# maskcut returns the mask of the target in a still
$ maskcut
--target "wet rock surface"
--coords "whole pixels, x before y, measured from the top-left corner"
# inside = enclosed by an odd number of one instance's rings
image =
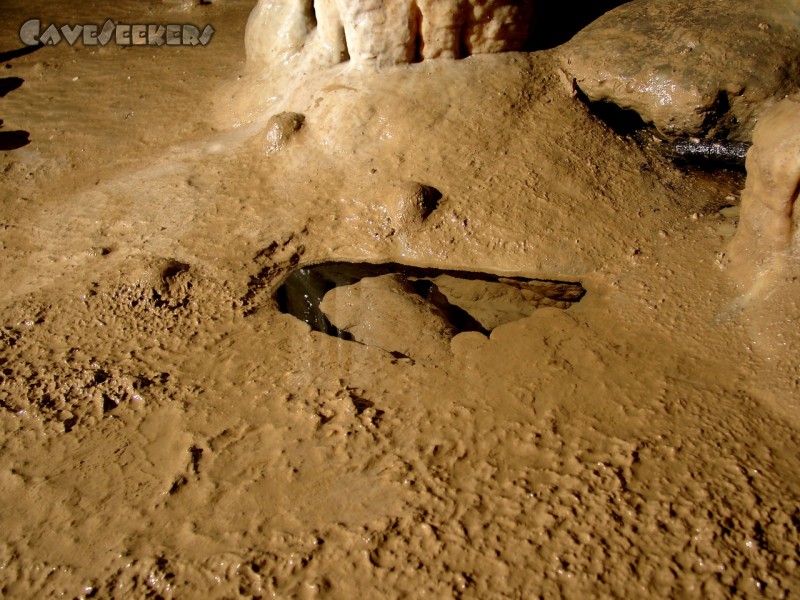
[[[748,140],[759,115],[780,98],[800,88],[800,7],[791,0],[767,0],[763,2],[704,0],[697,2],[636,0],[610,11],[585,28],[561,49],[564,69],[575,78],[576,85],[590,100],[610,102],[634,111],[666,135],[688,135]]]
[[[416,293],[410,283],[400,275],[390,274],[383,276],[363,279],[356,284],[336,288],[327,293],[320,304],[320,309],[339,330],[346,332],[356,341],[409,357],[429,360],[442,357],[449,349],[449,343],[456,330],[436,306]]]

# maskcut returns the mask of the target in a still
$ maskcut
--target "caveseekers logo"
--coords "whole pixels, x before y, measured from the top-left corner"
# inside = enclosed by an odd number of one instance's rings
[[[63,25],[59,27],[53,24],[43,29],[40,19],[32,19],[25,22],[20,29],[20,40],[27,46],[49,45],[54,46],[64,42],[72,46],[79,42],[87,46],[104,46],[112,42],[120,46],[206,46],[211,40],[215,32],[211,25],[207,25],[201,30],[192,24],[133,24],[115,23],[109,18],[101,27],[95,24]]]

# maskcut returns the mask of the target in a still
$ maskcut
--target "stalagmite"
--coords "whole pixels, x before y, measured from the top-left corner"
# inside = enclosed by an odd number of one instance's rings
[[[392,2],[373,0],[294,0],[273,1],[260,0],[251,14],[246,33],[246,46],[249,62],[266,66],[275,66],[302,56],[309,59],[314,66],[319,67],[351,60],[357,66],[372,64],[380,67],[411,63],[434,58],[462,58],[474,54],[522,50],[527,42],[533,19],[533,0],[396,0]]]
[[[788,268],[795,268],[800,257],[800,235],[797,230],[800,219],[796,207],[800,185],[800,95],[783,100],[764,115],[755,129],[752,146],[746,159],[747,181],[742,198],[740,225],[729,249],[733,274],[740,283],[749,288],[771,273]]]

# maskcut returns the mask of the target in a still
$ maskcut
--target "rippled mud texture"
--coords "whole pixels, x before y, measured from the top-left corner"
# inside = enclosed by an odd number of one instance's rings
[[[579,89],[594,101],[606,101],[636,112],[665,135],[690,135],[748,141],[760,114],[788,93],[796,92],[800,87],[800,7],[795,0],[766,0],[762,2],[709,0],[688,3],[681,0],[634,0],[607,13],[575,36],[562,50],[564,69],[573,76]]]
[[[726,261],[745,182],[738,174],[679,169],[657,149],[616,134],[576,98],[558,51],[476,54],[462,60],[428,60],[374,72],[345,62],[285,80],[245,64],[244,29],[254,2],[175,3],[69,3],[9,0],[0,6],[0,22],[12,24],[30,12],[47,22],[116,20],[213,23],[217,33],[205,49],[47,47],[8,59],[3,72],[24,82],[0,100],[4,129],[29,132],[30,144],[0,154],[0,532],[0,594],[4,597],[446,597],[790,598],[798,594],[800,374],[797,345],[763,332],[792,333],[798,295],[785,290],[744,306]],[[436,360],[413,360],[319,332],[276,307],[275,293],[296,269],[328,262],[376,263],[582,283],[587,295],[567,308],[541,306],[524,318],[435,341]],[[2,51],[19,48],[14,27],[0,28]],[[279,121],[286,136],[270,137],[272,115],[304,115]]]

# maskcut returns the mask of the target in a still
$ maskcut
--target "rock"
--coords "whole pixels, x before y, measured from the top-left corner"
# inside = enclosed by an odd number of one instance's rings
[[[781,270],[786,266],[800,260],[800,216],[797,204],[800,187],[800,94],[783,100],[762,116],[754,131],[753,144],[746,158],[747,177],[745,189],[742,196],[739,226],[729,248],[732,272],[743,285],[749,287],[770,271]]]
[[[374,64],[378,67],[409,63],[431,58],[462,58],[474,54],[521,50],[527,42],[533,19],[533,0],[394,0],[390,2],[373,0],[259,0],[249,19],[246,35],[246,49],[249,62],[269,66],[284,63],[300,53],[318,65],[328,65],[350,60],[357,65]]]
[[[264,151],[267,155],[272,154],[282,149],[288,142],[302,127],[305,121],[304,115],[292,112],[282,112],[271,117],[267,124],[264,136]]]
[[[457,332],[438,308],[414,292],[408,281],[400,275],[389,274],[378,277],[363,278],[356,284],[335,288],[327,293],[320,304],[321,310],[336,327],[351,334],[353,339],[364,344],[378,347],[390,352],[396,352],[415,359],[436,361],[449,354],[449,341]]]
[[[565,70],[571,75],[582,92],[592,101],[606,101],[637,112],[644,121],[652,123],[664,134],[724,138],[748,141],[759,115],[785,95],[800,88],[800,3],[783,0],[701,0],[694,2],[679,0],[634,0],[607,13],[581,31],[560,50]]]
[[[531,315],[538,309],[547,306],[562,308],[568,308],[572,302],[579,300],[583,294],[583,288],[577,284],[552,283],[543,281],[526,282],[504,279],[494,282],[477,279],[468,279],[458,278],[447,275],[442,275],[432,279],[439,292],[443,294],[449,303],[462,309],[479,322],[482,327],[489,331],[501,325],[513,322]]]

